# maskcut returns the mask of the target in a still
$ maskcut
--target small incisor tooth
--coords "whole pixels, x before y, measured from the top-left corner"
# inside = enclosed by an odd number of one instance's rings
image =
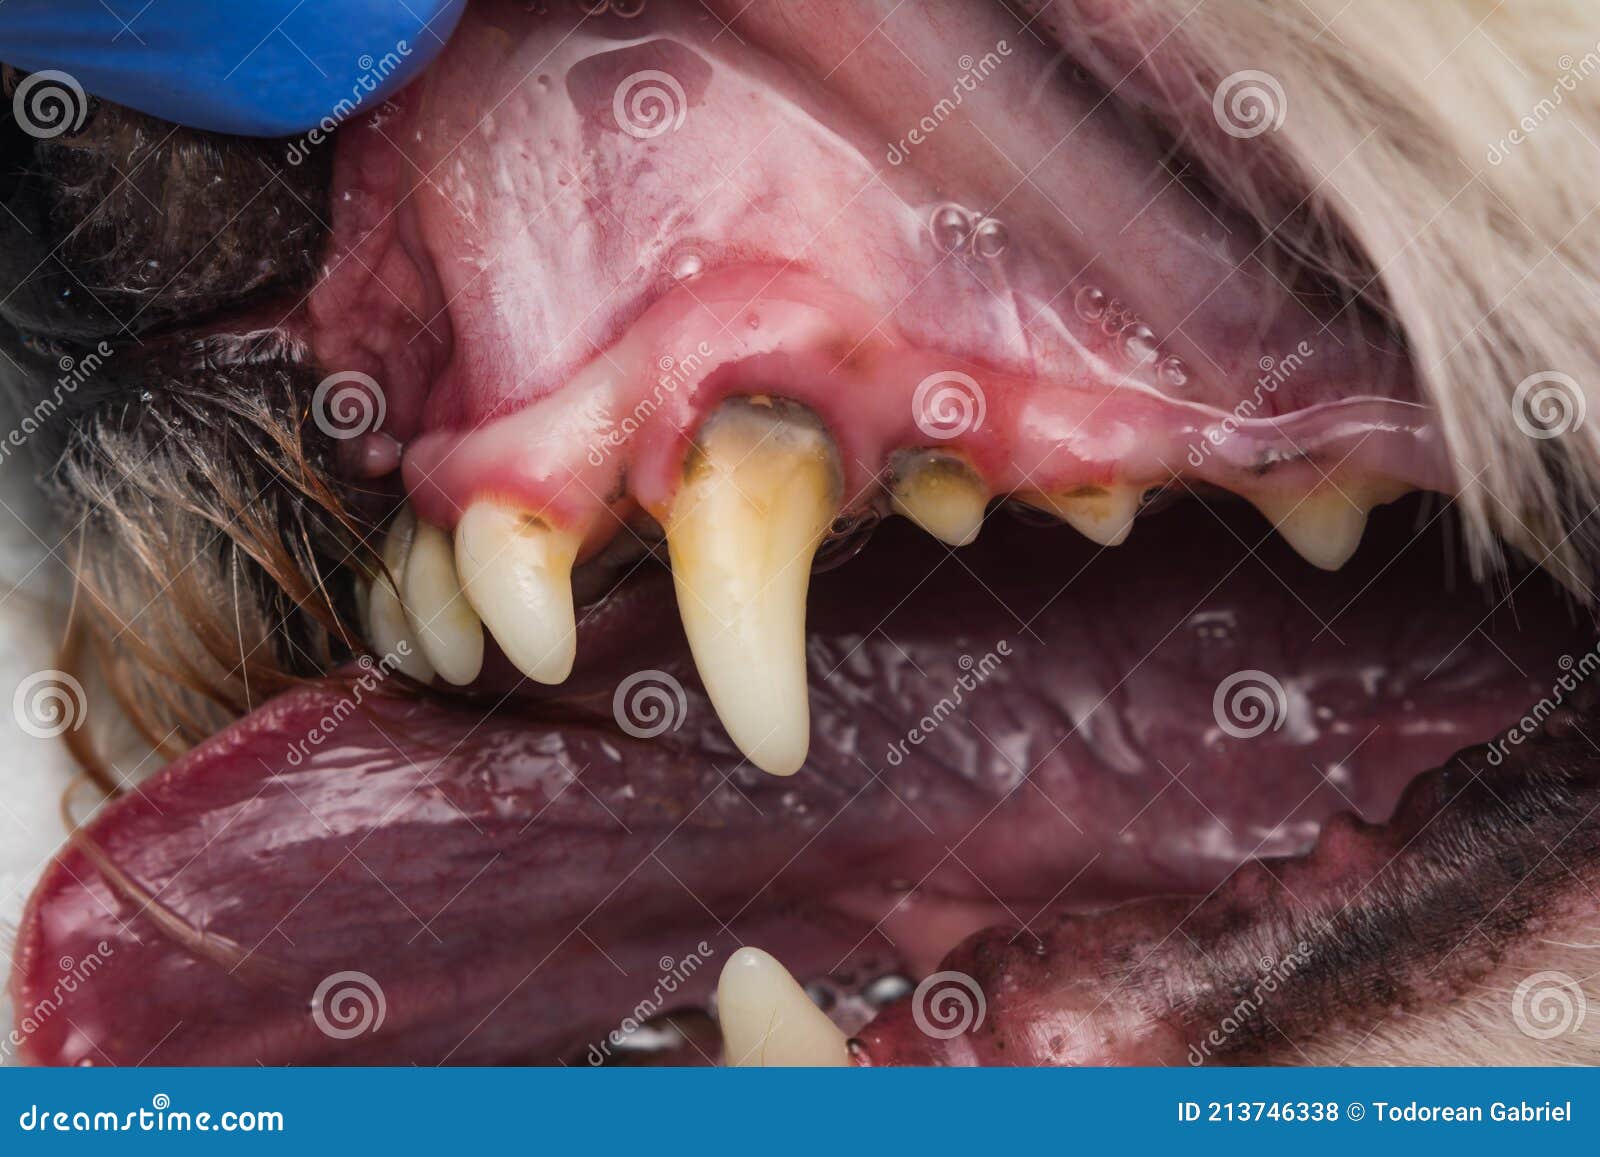
[[[421,682],[431,682],[435,672],[418,643],[394,585],[404,573],[417,523],[409,507],[402,507],[386,531],[381,554],[387,573],[374,576],[367,600],[367,631],[369,643],[380,656],[394,655],[396,669]]]
[[[827,433],[794,405],[763,406],[739,400],[726,403],[705,423],[666,522],[666,534],[681,620],[703,684],[730,738],[755,766],[776,775],[791,775],[803,765],[809,744],[809,710],[806,678],[805,607],[813,555],[840,507],[841,475],[835,447]]]
[[[846,1035],[814,1004],[797,981],[779,961],[760,949],[745,946],[734,953],[722,970],[717,989],[717,1013],[723,1036],[723,1065],[730,1067],[844,1067],[850,1064]]]
[[[1022,497],[1027,503],[1056,515],[1090,540],[1107,547],[1119,545],[1128,537],[1140,507],[1142,491],[1140,487],[1116,483],[1104,486],[1085,486],[1071,490],[1030,494]]]
[[[1331,571],[1339,570],[1359,548],[1370,508],[1394,497],[1368,501],[1371,496],[1328,486],[1306,494],[1294,495],[1271,492],[1251,496],[1250,501],[1274,526],[1287,543],[1305,560],[1318,568]]]
[[[967,546],[975,540],[981,528],[988,498],[987,489],[974,469],[958,456],[934,451],[921,451],[904,456],[895,462],[891,499],[894,510],[915,523],[926,532],[953,547]]]
[[[418,520],[400,584],[402,600],[423,653],[442,679],[457,686],[471,683],[481,671],[484,647],[482,627],[478,617],[463,595],[450,537],[442,528]]]
[[[540,683],[559,684],[569,676],[575,660],[576,628],[571,575],[583,534],[558,528],[546,520],[491,501],[479,501],[465,510],[456,531],[456,562],[468,600],[510,661],[524,674]]]

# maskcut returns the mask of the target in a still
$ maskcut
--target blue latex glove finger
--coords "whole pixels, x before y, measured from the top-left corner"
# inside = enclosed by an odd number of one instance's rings
[[[88,94],[190,127],[251,136],[289,136],[369,110],[412,79],[435,58],[454,29],[467,0],[149,0],[5,0],[0,5],[0,60],[28,72],[51,70],[65,73]]]

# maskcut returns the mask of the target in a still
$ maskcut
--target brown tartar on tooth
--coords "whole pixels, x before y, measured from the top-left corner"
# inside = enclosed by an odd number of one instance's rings
[[[733,398],[722,403],[702,425],[684,467],[684,478],[664,523],[680,616],[702,682],[730,738],[753,764],[775,775],[793,774],[804,763],[810,741],[805,644],[806,599],[814,554],[842,507],[843,473],[835,441],[814,414],[803,406],[782,400]]]
[[[1021,502],[1059,517],[1089,539],[1103,546],[1117,546],[1127,539],[1141,506],[1145,486],[1122,483],[1111,483],[1104,485],[1088,485],[1062,490],[1020,492],[1014,496]]]
[[[977,471],[963,458],[951,452],[936,450],[904,450],[891,459],[889,492],[893,509],[939,540],[953,547],[967,546],[978,538],[990,493]]]

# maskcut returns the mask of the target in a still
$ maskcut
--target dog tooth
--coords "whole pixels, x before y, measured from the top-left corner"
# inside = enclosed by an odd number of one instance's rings
[[[479,501],[465,510],[456,531],[456,562],[468,600],[510,661],[529,678],[545,684],[559,684],[567,678],[574,665],[576,646],[572,572],[583,534],[558,528],[541,518],[491,501]]]
[[[407,505],[398,512],[386,532],[381,553],[387,573],[374,576],[368,598],[368,641],[379,656],[394,655],[396,669],[421,682],[431,682],[435,672],[414,635],[395,585],[405,571],[416,526],[414,515]]]
[[[895,511],[914,522],[922,529],[952,547],[967,546],[977,538],[983,521],[988,494],[976,471],[962,459],[950,454],[928,451],[907,455],[894,466],[895,479],[891,489],[891,501]]]
[[[413,631],[430,663],[441,678],[455,686],[470,684],[481,671],[484,647],[482,627],[478,617],[463,595],[450,537],[442,528],[418,520],[400,584],[401,596]]]
[[[729,736],[754,765],[776,775],[791,775],[803,764],[809,744],[809,709],[806,679],[805,608],[813,555],[840,507],[841,476],[836,449],[826,431],[790,406],[754,404],[741,400],[726,403],[705,422],[665,525],[680,616],[703,684]]]
[[[1024,496],[1024,501],[1058,516],[1090,540],[1106,547],[1120,545],[1128,537],[1141,504],[1142,488],[1125,484],[1113,484],[1106,486],[1086,486],[1067,491],[1043,492]]]
[[[1304,559],[1322,570],[1337,571],[1351,558],[1360,545],[1368,516],[1368,505],[1353,493],[1349,496],[1330,486],[1301,496],[1268,493],[1252,496],[1250,501],[1274,525],[1281,536]]]
[[[789,971],[770,954],[752,947],[743,947],[732,955],[722,970],[717,987],[717,1012],[723,1036],[723,1063],[729,1067],[844,1067],[850,1064],[846,1035],[815,1005]]]

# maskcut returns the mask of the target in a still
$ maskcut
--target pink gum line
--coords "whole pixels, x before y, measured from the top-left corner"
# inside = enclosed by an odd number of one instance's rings
[[[1449,491],[1452,477],[1429,408],[1388,399],[1354,396],[1274,418],[1245,417],[1168,396],[1121,378],[1103,363],[1085,365],[1075,381],[1039,382],[912,346],[868,321],[872,314],[850,296],[803,274],[747,268],[720,273],[669,293],[563,388],[470,430],[431,429],[406,448],[404,484],[420,517],[449,529],[472,500],[496,497],[572,527],[592,527],[602,511],[635,502],[661,520],[671,505],[694,432],[720,401],[735,394],[783,397],[808,405],[827,424],[841,451],[849,508],[870,503],[895,451],[922,446],[957,452],[970,460],[993,492],[1056,491],[1114,483],[1156,487],[1176,478],[1214,484],[1247,496],[1270,489],[1305,494],[1333,475],[1344,485],[1370,483]],[[1238,392],[1244,400],[1260,390],[1250,382]]]

